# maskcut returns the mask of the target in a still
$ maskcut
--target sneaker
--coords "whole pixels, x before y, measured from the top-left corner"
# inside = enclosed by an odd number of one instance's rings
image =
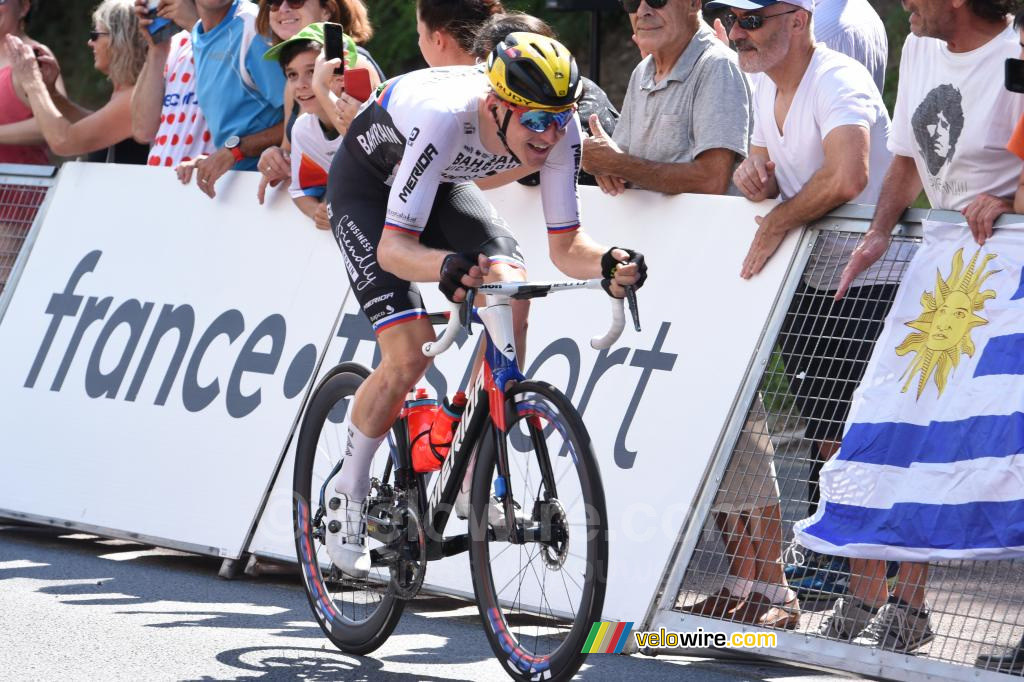
[[[793,539],[783,551],[782,558],[784,565],[784,573],[787,581],[791,583],[804,577],[818,568],[820,564],[820,558],[824,556],[813,550],[807,549]]]
[[[901,603],[887,603],[880,608],[878,613],[855,639],[852,643],[903,653],[908,652],[925,644],[934,638],[934,634],[930,627],[928,610],[926,605],[911,613],[912,609]]]
[[[356,501],[344,493],[336,493],[329,501],[325,512],[326,526],[326,547],[333,564],[343,573],[353,578],[365,578],[371,566],[370,552],[366,545],[365,505],[363,501]]]
[[[825,555],[819,555],[819,559],[822,563],[815,569],[810,570],[803,578],[789,582],[790,587],[796,591],[799,597],[811,599],[824,596],[829,597],[847,595],[850,579],[850,569],[848,560],[844,557],[840,557]]]
[[[825,613],[818,631],[819,635],[833,639],[849,641],[858,635],[872,620],[877,615],[865,603],[854,597],[849,596],[838,598],[831,609]]]
[[[977,656],[975,666],[976,667],[999,672],[1017,675],[1024,673],[1024,639],[1018,645],[1001,654],[997,653],[983,654]]]

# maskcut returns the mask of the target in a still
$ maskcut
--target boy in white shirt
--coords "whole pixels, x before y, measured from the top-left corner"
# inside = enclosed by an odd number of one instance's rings
[[[324,199],[331,162],[342,140],[330,113],[334,108],[323,88],[316,87],[318,78],[325,69],[333,69],[332,63],[321,63],[319,75],[317,62],[324,44],[323,23],[315,23],[306,27],[290,39],[282,42],[267,51],[265,58],[278,60],[291,87],[294,98],[301,112],[293,127],[291,137],[291,182],[289,191],[295,205],[306,215],[311,218],[318,229],[330,229]],[[331,77],[329,90],[336,96],[341,93],[341,77]]]

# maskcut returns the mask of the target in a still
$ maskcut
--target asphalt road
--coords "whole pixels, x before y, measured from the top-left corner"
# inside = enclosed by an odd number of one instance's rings
[[[306,599],[298,581],[289,574],[225,580],[217,577],[219,560],[120,541],[38,527],[0,525],[0,602],[4,627],[0,628],[0,680],[238,680],[508,680],[490,653],[474,604],[442,597],[421,597],[411,604],[391,639],[371,657],[354,657],[339,652],[324,639],[310,616]],[[850,678],[757,661],[631,656],[592,655],[577,678],[587,680],[690,680],[716,682],[747,680],[815,682]]]

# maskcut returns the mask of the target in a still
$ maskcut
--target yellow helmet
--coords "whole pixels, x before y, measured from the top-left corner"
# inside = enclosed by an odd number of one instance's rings
[[[569,51],[558,41],[539,34],[524,32],[513,32],[496,45],[487,59],[486,70],[491,86],[498,97],[512,104],[531,108],[557,111],[565,109],[574,104],[582,94],[582,85],[575,60]]]

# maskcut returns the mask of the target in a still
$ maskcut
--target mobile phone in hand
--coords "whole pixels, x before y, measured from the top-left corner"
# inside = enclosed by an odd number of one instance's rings
[[[324,24],[324,36],[325,42],[324,47],[326,60],[330,60],[337,59],[341,60],[341,65],[334,70],[334,75],[340,75],[345,72],[343,40],[344,41],[343,29],[341,25],[336,23],[328,22]]]
[[[171,35],[178,31],[175,24],[169,19],[157,16],[157,11],[160,0],[149,0],[147,8],[148,10],[148,17],[153,21],[147,28],[147,29],[155,43],[159,43],[169,39]]]
[[[371,83],[368,69],[364,68],[351,68],[344,71],[344,92],[362,103],[369,99],[372,93]]]
[[[1005,60],[1004,81],[1005,88],[1009,91],[1017,93],[1024,93],[1024,60],[1011,58]]]

